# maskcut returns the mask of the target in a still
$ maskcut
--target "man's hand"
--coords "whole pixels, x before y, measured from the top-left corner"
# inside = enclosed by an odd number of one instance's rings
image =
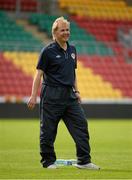
[[[30,110],[34,109],[34,108],[36,104],[36,97],[33,97],[31,96],[27,104],[27,105]]]
[[[43,71],[41,70],[37,70],[33,81],[32,90],[31,96],[27,104],[28,108],[32,110],[35,106],[37,101],[37,93],[40,85],[42,74],[43,76]]]
[[[77,99],[78,97],[78,102],[81,103],[81,97],[79,92],[75,92]]]

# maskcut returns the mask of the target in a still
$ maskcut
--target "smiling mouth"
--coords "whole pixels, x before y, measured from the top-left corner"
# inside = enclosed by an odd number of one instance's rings
[[[67,36],[64,36],[64,38],[69,38],[69,35],[65,35]]]

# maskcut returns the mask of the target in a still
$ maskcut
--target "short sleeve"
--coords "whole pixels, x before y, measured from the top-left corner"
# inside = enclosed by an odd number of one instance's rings
[[[45,72],[46,72],[47,66],[48,68],[48,63],[47,50],[46,49],[42,49],[41,53],[40,54],[36,68],[39,69],[40,69]]]

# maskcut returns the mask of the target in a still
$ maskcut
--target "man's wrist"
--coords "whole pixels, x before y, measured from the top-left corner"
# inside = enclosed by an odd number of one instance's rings
[[[80,93],[79,94],[81,93],[77,90],[73,91],[76,93]]]

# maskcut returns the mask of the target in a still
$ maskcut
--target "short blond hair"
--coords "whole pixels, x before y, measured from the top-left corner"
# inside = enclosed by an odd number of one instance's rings
[[[63,22],[67,24],[68,24],[69,28],[70,26],[70,22],[66,20],[68,19],[66,19],[62,16],[58,18],[53,22],[52,29],[52,37],[54,41],[55,39],[55,32],[58,28],[58,22]]]

